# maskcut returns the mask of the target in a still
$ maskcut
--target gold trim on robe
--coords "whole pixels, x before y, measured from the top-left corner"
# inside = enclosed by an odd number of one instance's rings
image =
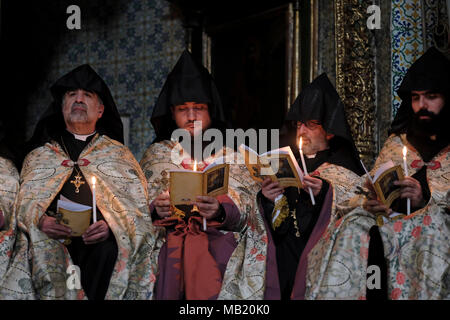
[[[383,240],[385,257],[388,264],[388,293],[390,299],[450,299],[450,294],[445,282],[450,270],[449,264],[450,260],[450,217],[445,212],[449,205],[449,163],[450,155],[448,146],[432,159],[440,163],[440,168],[433,170],[427,168],[427,179],[431,194],[429,202],[422,208],[401,219],[390,220],[379,229]],[[315,248],[309,255],[305,299],[366,299],[367,273],[367,264],[370,228],[376,224],[375,217],[363,209],[361,205],[336,222],[335,226],[324,234]],[[420,155],[406,139],[406,135],[391,135],[385,143],[371,172],[372,177],[380,165],[390,160],[403,167],[402,149],[405,144],[408,148],[407,159],[408,171],[411,176],[421,168],[411,166],[414,160],[422,160]],[[368,177],[362,176],[360,182],[361,186]]]
[[[97,134],[81,153],[79,158],[87,159],[90,163],[86,166],[79,166],[87,182],[91,185],[91,177],[96,176],[96,199],[98,207],[114,235],[118,246],[118,254],[105,299],[151,299],[156,278],[157,252],[161,243],[156,242],[158,230],[152,225],[148,206],[148,193],[145,177],[139,165],[127,147],[106,136]],[[41,299],[86,299],[83,289],[69,289],[66,283],[70,274],[66,273],[67,269],[72,263],[70,256],[65,246],[58,241],[51,239],[37,227],[39,220],[71,175],[72,168],[63,166],[62,161],[69,159],[59,144],[52,142],[35,149],[26,156],[21,174],[22,182],[18,196],[17,209],[20,227],[29,235],[31,242],[29,249],[32,257],[32,278],[37,297]]]
[[[15,166],[10,160],[0,157],[0,209],[4,217],[4,225],[0,232],[0,300],[15,300],[34,299],[34,294],[32,288],[30,267],[28,263],[28,257],[27,250],[28,244],[27,239],[24,234],[20,232],[17,227],[17,221],[15,209],[15,204],[19,187],[19,174]]]
[[[223,279],[218,299],[264,299],[266,261],[267,255],[267,235],[262,217],[257,210],[256,195],[260,188],[251,178],[242,158],[241,164],[234,164],[230,165],[228,196],[231,198],[240,211],[241,217],[233,232],[237,245],[228,262]],[[163,141],[151,145],[146,151],[141,161],[141,165],[148,182],[150,203],[162,192],[168,189],[169,183],[169,170],[182,168],[181,163],[189,155],[185,154],[179,142]],[[225,148],[204,161],[210,163],[220,156],[226,156],[243,157],[229,148]],[[160,232],[161,239],[166,238]]]

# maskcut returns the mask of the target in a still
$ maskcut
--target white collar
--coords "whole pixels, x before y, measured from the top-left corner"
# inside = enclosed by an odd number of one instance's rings
[[[95,134],[96,132],[95,130],[93,133],[85,135],[81,135],[75,134],[71,132],[68,129],[67,131],[74,135],[75,139],[79,140],[86,141],[87,138]]]

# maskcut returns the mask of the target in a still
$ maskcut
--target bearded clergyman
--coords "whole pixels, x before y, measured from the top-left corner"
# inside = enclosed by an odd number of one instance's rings
[[[154,246],[153,229],[147,204],[148,200],[146,181],[139,165],[127,147],[123,146],[123,126],[117,108],[107,85],[89,65],[83,65],[62,76],[51,88],[53,102],[38,123],[30,143],[29,152],[24,161],[21,176],[22,182],[18,196],[17,209],[20,226],[30,239],[30,250],[32,258],[32,280],[37,299],[84,299],[94,300],[111,299],[151,299],[153,290],[155,262],[151,255]],[[61,216],[60,206],[66,208],[90,208],[91,215],[86,229],[77,234]]]
[[[328,238],[322,240],[324,247],[328,248],[326,255],[315,254],[307,280],[306,298],[314,299],[450,299],[450,293],[448,280],[450,255],[449,174],[450,153],[448,124],[449,120],[448,95],[450,91],[450,61],[433,46],[411,65],[398,90],[402,103],[391,125],[390,133],[370,173],[373,177],[378,168],[389,161],[404,168],[405,163],[408,174],[404,179],[393,182],[398,187],[400,196],[388,207],[378,197],[368,178],[364,177],[367,196],[362,207],[358,207],[339,221],[339,226],[331,231]]]

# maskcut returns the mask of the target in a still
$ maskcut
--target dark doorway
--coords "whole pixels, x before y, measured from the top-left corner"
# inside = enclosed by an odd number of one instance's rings
[[[286,40],[288,28],[287,6],[231,22],[205,29],[211,40],[211,72],[221,93],[224,104],[235,128],[279,128],[287,109],[286,102],[286,81],[287,75],[286,52]]]

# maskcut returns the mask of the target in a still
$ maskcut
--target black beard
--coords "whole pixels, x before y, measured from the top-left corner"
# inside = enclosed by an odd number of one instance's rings
[[[425,110],[421,110],[414,114],[410,123],[410,127],[416,135],[429,137],[433,135],[439,134],[443,128],[443,122],[441,121],[445,117],[440,117],[432,112]],[[431,119],[420,119],[421,116],[427,116]]]
[[[445,106],[438,115],[431,114],[423,111],[413,115],[410,119],[407,135],[408,140],[419,152],[424,160],[425,161],[429,161],[441,150],[449,144],[450,140],[450,130],[446,127],[448,124],[449,113],[448,106]],[[419,119],[423,115],[430,116],[430,119]],[[435,135],[435,140],[430,138]]]

